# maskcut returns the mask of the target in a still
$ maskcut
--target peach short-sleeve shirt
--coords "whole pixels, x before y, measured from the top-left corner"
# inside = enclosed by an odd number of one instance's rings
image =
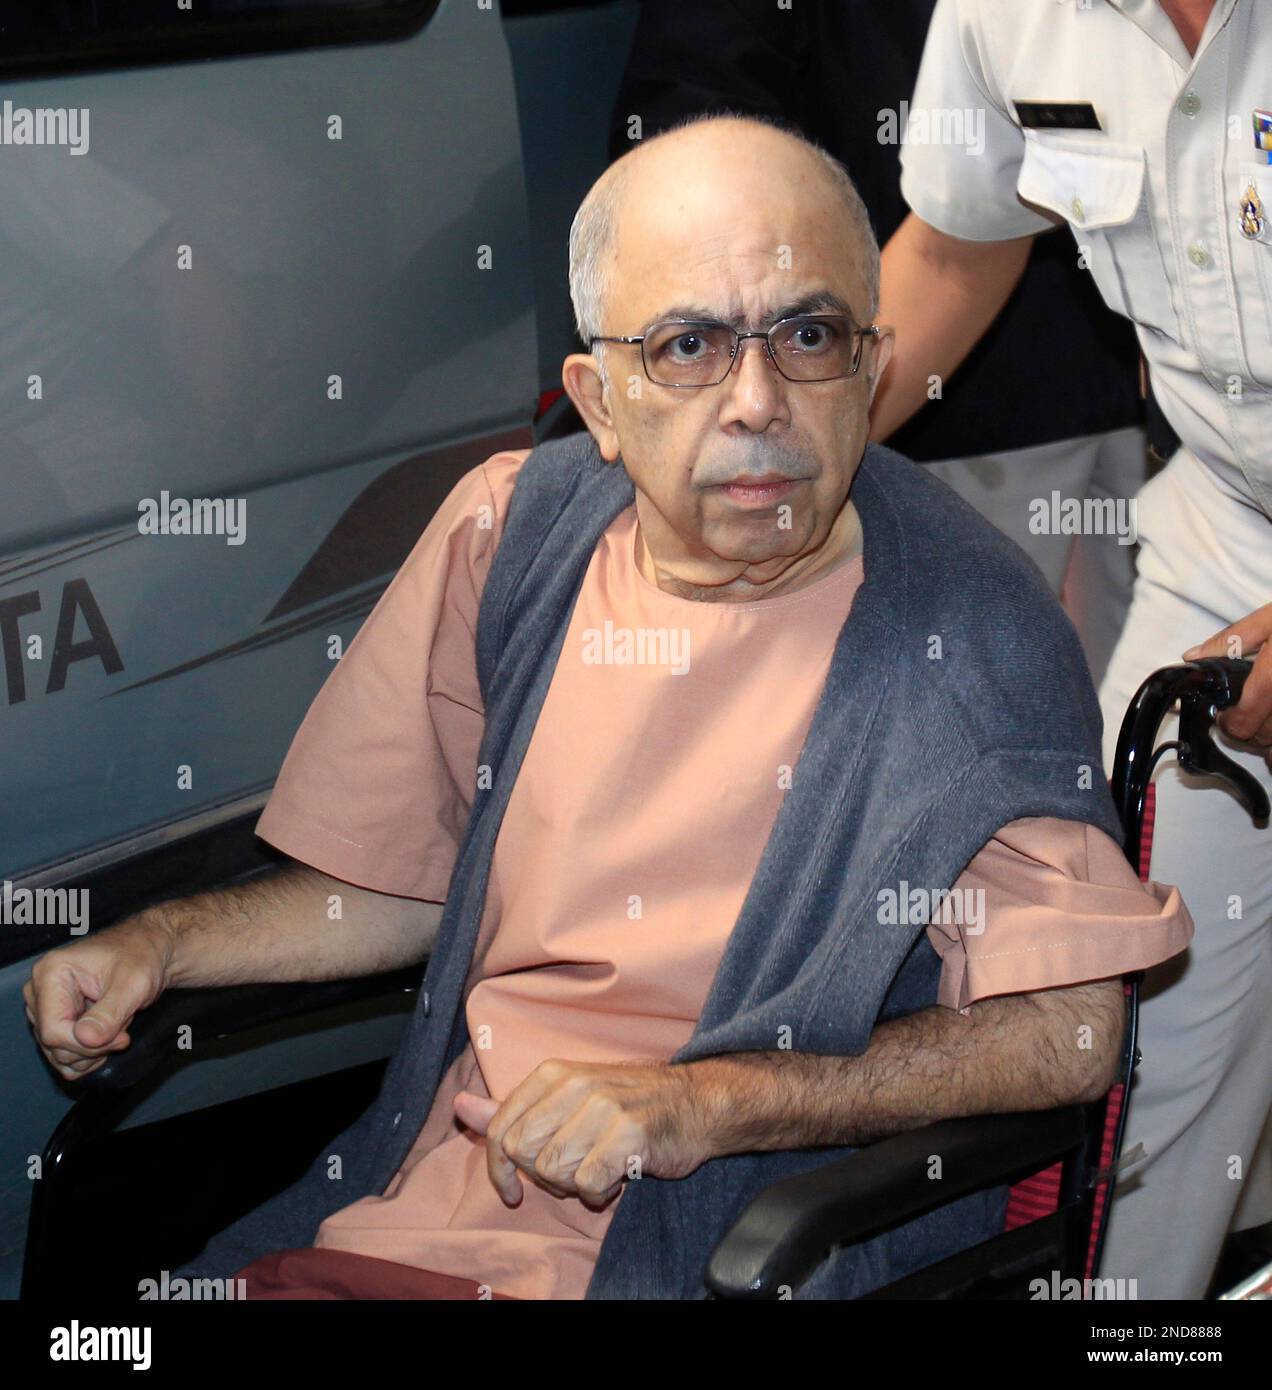
[[[506,1208],[487,1177],[483,1140],[453,1118],[453,1097],[461,1090],[501,1100],[545,1059],[624,1062],[668,1058],[689,1039],[804,744],[838,634],[864,576],[859,555],[796,592],[750,603],[703,603],[664,593],[637,568],[635,506],[620,514],[599,540],[579,593],[558,665],[500,828],[465,1004],[470,1043],[446,1074],[415,1145],[383,1195],[364,1198],[325,1220],[314,1244],[466,1278],[517,1298],[582,1298],[619,1196],[600,1213],[524,1181],[521,1204]],[[336,877],[380,891],[443,902],[476,782],[482,711],[473,640],[480,596],[524,451],[496,455],[457,483],[313,704],[294,742],[257,832],[286,852]],[[985,996],[1071,985],[1146,967],[1185,949],[1193,927],[1176,890],[1139,882],[1114,842],[1093,826],[1033,817],[1006,825],[971,861],[953,889],[984,909],[977,920],[932,923],[926,937],[942,961],[938,1003],[961,1010]]]

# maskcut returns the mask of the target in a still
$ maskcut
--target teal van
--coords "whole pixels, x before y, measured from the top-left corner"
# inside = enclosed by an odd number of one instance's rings
[[[27,1027],[21,989],[38,954],[157,900],[272,869],[273,857],[251,830],[309,703],[455,480],[489,455],[580,427],[559,382],[562,357],[577,349],[567,286],[567,231],[577,203],[606,164],[606,132],[638,6],[481,0],[205,0],[194,3],[0,0],[0,988],[0,1044],[5,1054],[0,1142],[0,1298],[19,1295],[39,1155],[82,1093],[53,1076]],[[92,1168],[117,1209],[172,1222],[172,1206],[130,1200],[181,1173],[170,1199],[227,1192],[225,1152],[236,1126],[272,1151],[316,1146],[368,1100],[408,1013],[410,994],[362,995],[221,1047],[132,1089],[92,1150]],[[123,1262],[109,1290],[135,1298],[138,1274]],[[190,1254],[223,1219],[209,1202]],[[294,1113],[318,1117],[311,1137]]]

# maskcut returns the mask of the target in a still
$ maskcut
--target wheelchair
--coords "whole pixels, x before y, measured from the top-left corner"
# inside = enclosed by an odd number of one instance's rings
[[[755,1197],[718,1244],[703,1275],[709,1298],[772,1300],[801,1285],[832,1251],[872,1237],[962,1197],[993,1186],[1011,1185],[1002,1233],[866,1295],[865,1299],[1022,1299],[1038,1277],[1067,1289],[1097,1277],[1108,1210],[1117,1179],[1135,1066],[1139,972],[1124,979],[1128,1018],[1118,1079],[1103,1101],[1051,1109],[950,1119],[872,1143],[809,1173],[776,1182]],[[175,1068],[170,1041],[178,1024],[195,1026],[203,1037],[226,1038],[353,1001],[373,1001],[416,992],[423,966],[413,967],[355,980],[169,991],[132,1022],[130,1047],[75,1084],[77,1099],[47,1142],[31,1205],[21,1297],[33,1300],[64,1289],[63,1273],[80,1230],[58,1216],[81,1174],[86,1144],[110,1132],[131,1107],[138,1085]],[[1112,780],[1113,796],[1124,828],[1126,857],[1142,879],[1148,877],[1153,805],[1151,773],[1162,754],[1174,750],[1183,769],[1225,782],[1257,824],[1269,817],[1268,797],[1256,779],[1216,747],[1209,736],[1216,713],[1239,699],[1251,662],[1213,658],[1157,670],[1139,687],[1121,726]],[[1179,740],[1154,747],[1161,720],[1177,700],[1180,708]],[[938,1197],[928,1176],[929,1156],[942,1153],[945,1173]],[[156,1252],[152,1268],[164,1266],[163,1252]]]

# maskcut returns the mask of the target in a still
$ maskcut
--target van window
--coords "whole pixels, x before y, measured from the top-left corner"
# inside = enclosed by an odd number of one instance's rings
[[[437,8],[440,0],[191,0],[186,9],[176,0],[38,0],[0,0],[0,75],[10,76],[160,63],[401,38],[421,28]]]

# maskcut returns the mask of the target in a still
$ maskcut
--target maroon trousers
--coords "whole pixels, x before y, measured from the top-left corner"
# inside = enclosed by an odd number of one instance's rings
[[[479,1300],[482,1286],[469,1279],[431,1272],[350,1252],[312,1247],[272,1252],[235,1273],[235,1278],[246,1280],[246,1299],[303,1300]],[[492,1292],[493,1300],[519,1301],[511,1296]]]

